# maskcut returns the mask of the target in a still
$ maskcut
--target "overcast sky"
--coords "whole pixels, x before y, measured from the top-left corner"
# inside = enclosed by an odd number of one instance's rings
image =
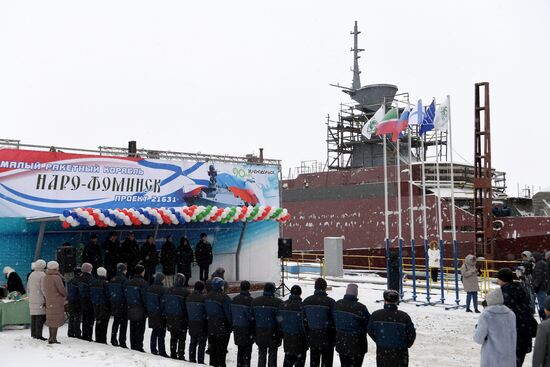
[[[392,83],[415,99],[422,98],[427,105],[433,96],[439,99],[451,94],[455,150],[469,162],[473,163],[474,82],[491,82],[493,167],[507,172],[509,195],[517,195],[517,184],[550,187],[548,149],[550,94],[550,0],[508,1],[407,1],[274,1],[269,4],[258,1],[0,1],[0,138],[20,139],[24,143],[95,148],[100,145],[126,146],[128,140],[137,140],[139,147],[204,153],[242,155],[265,148],[266,157],[282,159],[285,173],[303,160],[326,161],[326,114],[337,115],[339,103],[349,101],[348,97],[329,83],[351,86],[352,38],[349,33],[356,19],[360,24],[360,46],[366,49],[361,58],[362,84]]]

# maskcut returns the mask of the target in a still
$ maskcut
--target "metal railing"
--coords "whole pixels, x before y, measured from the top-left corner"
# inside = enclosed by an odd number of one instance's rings
[[[368,272],[381,273],[385,274],[387,270],[386,265],[386,257],[377,255],[357,255],[343,254],[344,270],[362,270]],[[293,257],[287,261],[297,264],[297,274],[300,280],[300,274],[319,274],[325,277],[324,266],[324,254],[321,252],[293,252]],[[507,267],[512,269],[517,265],[518,261],[509,261],[481,259],[478,261],[480,273],[478,277],[481,292],[484,296],[490,289],[490,285],[495,274],[500,268]],[[444,258],[444,265],[442,270],[444,281],[446,291],[455,291],[455,279],[454,258]],[[421,280],[426,278],[426,259],[422,257],[416,257],[415,266],[416,278]],[[411,257],[403,257],[403,274],[405,274],[404,285],[408,282],[412,273],[413,266]],[[319,273],[310,271],[312,265],[308,266],[305,264],[319,264],[320,268]],[[460,279],[460,267],[459,265],[457,277]],[[439,283],[434,285],[438,287]]]

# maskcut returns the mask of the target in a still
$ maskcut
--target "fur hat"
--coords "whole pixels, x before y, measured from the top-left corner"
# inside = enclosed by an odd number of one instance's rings
[[[93,269],[93,268],[92,264],[88,263],[83,263],[81,267],[81,271],[84,273],[91,273]]]
[[[290,291],[292,295],[296,295],[301,296],[302,292],[302,290],[300,286],[298,285],[294,285],[293,287],[292,285],[291,291]]]
[[[264,286],[264,293],[274,293],[276,288],[275,284],[271,282],[266,282]]]
[[[322,278],[317,278],[315,282],[315,290],[318,290],[325,291],[327,287],[327,282]]]
[[[353,283],[350,284],[349,283],[346,289],[346,295],[350,295],[356,297],[358,296],[358,285]]]
[[[201,292],[203,291],[205,287],[203,282],[202,281],[198,281],[196,282],[195,282],[194,286],[194,290],[197,291],[201,291]]]
[[[399,302],[399,294],[397,291],[393,290],[385,290],[383,294],[383,299],[388,303],[395,304]]]
[[[249,281],[245,280],[242,280],[240,284],[240,290],[246,292],[248,292],[249,291],[251,286]]]
[[[116,267],[116,271],[120,273],[126,272],[127,268],[126,264],[122,263],[118,263]]]
[[[99,267],[97,270],[97,275],[99,276],[106,277],[107,275],[107,270],[103,267]]]
[[[59,269],[59,265],[57,261],[49,261],[47,264],[47,269],[50,270],[57,270]]]
[[[134,269],[134,273],[138,275],[141,275],[145,270],[144,266],[140,264],[137,264]]]
[[[38,260],[34,262],[34,266],[33,269],[36,270],[42,270],[42,271],[46,269],[46,262],[42,259],[38,259]]]
[[[7,275],[14,271],[11,267],[7,266],[5,268],[4,266],[3,273],[3,274]]]
[[[496,278],[507,283],[512,283],[513,281],[513,273],[511,269],[507,268],[501,268],[496,274]]]
[[[500,287],[494,289],[487,293],[486,297],[486,301],[488,306],[495,305],[500,305],[504,303],[504,300],[501,288]]]

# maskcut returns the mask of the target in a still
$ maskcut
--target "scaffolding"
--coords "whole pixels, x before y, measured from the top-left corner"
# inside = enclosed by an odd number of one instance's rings
[[[326,119],[327,131],[327,156],[326,165],[329,170],[347,170],[352,168],[352,156],[361,144],[374,145],[382,145],[382,138],[378,136],[372,136],[369,140],[361,134],[362,126],[376,113],[371,111],[372,106],[341,103],[338,118],[334,121],[328,114]],[[447,145],[447,131],[429,131],[423,136],[419,136],[419,127],[413,124],[408,131],[411,135],[411,147],[413,154],[413,160],[417,162],[421,160],[422,154],[422,139],[423,141],[427,160],[435,160],[438,155],[440,161],[446,161],[448,152]],[[401,113],[408,104],[408,93],[397,95],[386,103],[387,110],[395,105]],[[391,143],[388,147],[391,151],[395,151],[395,145]],[[408,161],[408,157],[401,156],[402,160]]]
[[[214,162],[243,163],[253,165],[271,165],[281,167],[281,161],[274,159],[266,159],[249,154],[243,157],[239,156],[179,152],[162,150],[142,149],[138,149],[134,152],[127,148],[118,147],[100,146],[96,149],[87,149],[66,147],[23,144],[18,140],[4,139],[0,139],[0,148],[24,149],[27,148],[38,150],[44,150],[52,152],[70,152],[88,154],[96,154],[102,156],[111,156],[138,157],[151,159],[172,160],[178,161],[187,160],[201,162]]]

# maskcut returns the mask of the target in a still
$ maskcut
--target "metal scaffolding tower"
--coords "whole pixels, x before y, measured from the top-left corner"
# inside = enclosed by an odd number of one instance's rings
[[[475,145],[474,168],[474,206],[475,228],[475,250],[476,256],[482,256],[486,258],[492,258],[494,255],[494,247],[492,203],[492,180],[491,157],[490,120],[489,82],[475,83]],[[482,91],[484,95],[482,100]]]

